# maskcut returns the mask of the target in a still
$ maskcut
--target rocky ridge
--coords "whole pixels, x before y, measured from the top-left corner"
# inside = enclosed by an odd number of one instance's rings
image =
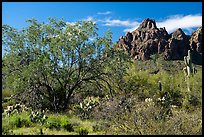
[[[186,35],[182,30],[183,29],[179,28],[174,32],[170,34],[169,35],[164,26],[164,28],[157,28],[156,23],[154,20],[147,18],[141,23],[137,29],[131,32],[127,32],[124,37],[122,35],[116,43],[116,48],[124,49],[124,51],[136,60],[148,60],[152,54],[159,53],[164,53],[164,59],[167,60],[174,60],[183,59],[183,57],[187,55],[187,52],[189,49],[202,56],[202,27],[198,28],[198,30],[194,31],[191,36]]]

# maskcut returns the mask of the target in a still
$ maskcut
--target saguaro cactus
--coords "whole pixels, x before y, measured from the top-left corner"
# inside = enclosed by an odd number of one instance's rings
[[[189,76],[193,73],[193,69],[192,62],[191,53],[189,49],[188,52],[188,56],[184,56],[184,62],[186,66],[187,77],[188,76]]]

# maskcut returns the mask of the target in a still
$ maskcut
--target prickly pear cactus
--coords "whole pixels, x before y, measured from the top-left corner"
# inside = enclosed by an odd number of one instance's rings
[[[80,116],[83,118],[89,118],[89,116],[94,107],[96,107],[99,103],[99,98],[97,97],[87,97],[83,100],[84,101],[79,103],[81,104],[77,105],[77,107],[82,115]]]
[[[30,118],[31,122],[36,123],[36,122],[40,122],[41,125],[43,125],[47,119],[48,118],[45,114],[44,111],[38,111],[36,112],[32,111],[30,115]]]

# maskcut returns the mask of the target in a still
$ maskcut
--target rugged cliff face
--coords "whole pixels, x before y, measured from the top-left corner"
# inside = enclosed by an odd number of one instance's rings
[[[192,33],[190,40],[190,46],[193,51],[197,52],[202,55],[202,27],[198,28],[197,30]]]
[[[165,49],[165,53],[164,57],[166,60],[170,60],[183,59],[183,57],[187,55],[188,49],[190,49],[189,42],[190,37],[186,35],[185,34],[182,30],[182,29],[178,28],[180,29],[178,29],[174,32],[172,33],[170,38],[168,39],[168,43]]]
[[[172,60],[183,59],[183,57],[187,55],[188,48],[196,51],[201,54],[202,54],[202,27],[200,28],[191,35],[191,37],[186,35],[182,30],[183,29],[179,28],[174,32],[170,34],[169,35],[164,26],[164,28],[157,28],[156,23],[155,21],[148,18],[141,23],[137,29],[131,32],[127,32],[123,37],[122,35],[116,43],[116,48],[120,48],[122,49],[133,58],[136,60],[145,60],[150,59],[150,55],[157,53],[161,53],[164,52],[164,59],[167,60]]]

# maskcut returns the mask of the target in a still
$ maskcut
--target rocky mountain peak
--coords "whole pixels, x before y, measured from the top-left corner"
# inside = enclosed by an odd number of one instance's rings
[[[176,31],[171,34],[172,38],[181,39],[179,38],[186,37],[186,35],[181,28],[178,28]]]
[[[117,42],[116,41],[117,45],[116,48],[122,48],[128,54],[133,58],[136,60],[145,60],[150,59],[151,54],[159,53],[159,54],[163,52],[164,54],[164,59],[167,60],[183,59],[183,57],[187,55],[187,51],[190,49],[195,49],[193,50],[200,52],[198,53],[202,53],[201,49],[202,39],[202,28],[194,32],[191,37],[185,34],[181,28],[179,28],[175,31],[169,35],[165,28],[166,27],[161,28],[157,28],[155,20],[154,20],[147,18],[148,19],[144,19],[137,29],[131,32],[126,32],[125,36],[121,36]],[[190,41],[189,43],[189,39],[191,39]]]
[[[148,18],[146,19],[144,19],[142,23],[141,23],[137,29],[139,30],[146,29],[156,29],[157,27],[155,22],[156,21]]]

